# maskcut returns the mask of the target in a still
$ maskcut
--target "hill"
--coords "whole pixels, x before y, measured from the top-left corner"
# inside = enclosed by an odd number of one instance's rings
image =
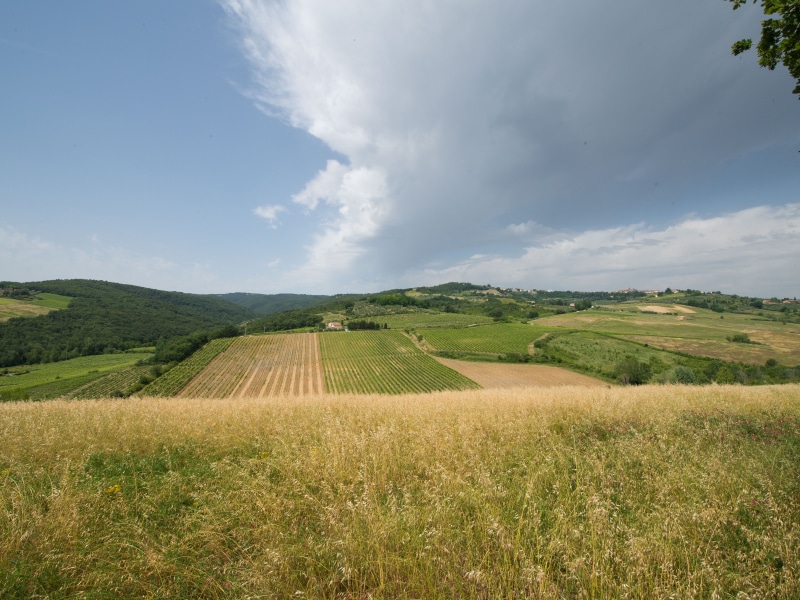
[[[217,297],[250,310],[258,316],[262,316],[291,310],[300,309],[320,304],[330,300],[331,296],[321,295],[311,295],[286,293],[280,294],[262,294],[238,292],[237,293],[217,294]]]
[[[155,344],[159,339],[170,338],[241,322],[254,316],[249,309],[233,304],[215,296],[162,291],[129,285],[89,280],[55,280],[20,284],[33,292],[53,294],[72,299],[66,308],[35,317],[13,318],[0,324],[0,367],[55,361],[74,357],[100,354]]]

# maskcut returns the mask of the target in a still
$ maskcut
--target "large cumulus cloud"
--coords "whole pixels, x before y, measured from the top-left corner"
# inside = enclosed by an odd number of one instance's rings
[[[666,231],[679,222],[688,236],[686,213],[731,214],[719,200],[698,207],[691,190],[740,157],[790,143],[800,119],[787,77],[766,72],[729,55],[730,42],[757,31],[757,14],[734,13],[726,3],[688,0],[644,4],[638,0],[554,2],[512,0],[490,3],[475,0],[390,2],[303,0],[270,1],[230,0],[224,3],[254,70],[253,98],[267,112],[324,141],[336,155],[292,199],[316,230],[299,272],[318,281],[345,275],[370,285],[392,284],[428,272],[446,277],[451,267],[468,279],[480,280],[482,262],[467,259],[477,254],[500,257],[501,262],[531,256],[531,235],[541,244],[559,232],[577,243],[599,230],[630,245],[630,227]],[[550,251],[526,262],[531,285],[559,268],[560,253]],[[632,254],[607,256],[635,273],[654,264],[629,245]],[[753,198],[752,205],[775,204],[774,198]],[[595,277],[582,287],[609,287]]]

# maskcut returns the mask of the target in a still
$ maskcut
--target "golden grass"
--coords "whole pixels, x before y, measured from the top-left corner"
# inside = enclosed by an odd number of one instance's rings
[[[46,314],[54,309],[29,302],[7,299],[0,299],[0,322],[6,321],[12,318],[23,317],[32,317]]]
[[[421,598],[593,598],[800,597],[800,385],[774,387],[524,388],[405,396],[332,396],[255,399],[141,399],[1,404],[0,408],[0,597]]]

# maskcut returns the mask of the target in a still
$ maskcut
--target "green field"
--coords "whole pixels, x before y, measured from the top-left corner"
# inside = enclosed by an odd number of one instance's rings
[[[472,355],[491,354],[495,359],[497,354],[504,354],[513,353],[523,355],[528,354],[529,346],[534,340],[546,333],[549,329],[531,325],[519,324],[498,323],[466,328],[428,329],[423,334],[423,339],[436,351],[455,354]]]
[[[488,324],[493,322],[492,318],[480,315],[476,315],[453,313],[418,312],[376,317],[372,320],[381,324],[386,323],[392,329],[408,329],[449,328],[470,327],[476,325]]]
[[[620,305],[611,310],[596,309],[543,318],[536,322],[542,326],[597,332],[620,337],[663,349],[732,361],[754,364],[761,364],[772,358],[785,365],[800,365],[800,325],[773,321],[754,313],[743,314],[729,313],[719,314],[707,309],[693,308],[688,312],[673,310],[673,314],[654,314],[641,311],[638,305]],[[750,344],[733,343],[728,339],[737,334],[746,334],[756,343]],[[665,305],[664,309],[670,309],[670,305]]]
[[[420,350],[402,333],[390,330],[377,331],[361,331],[320,334],[320,347],[326,388],[329,393],[396,394],[450,390],[475,389],[478,385],[455,371],[444,366]]]
[[[55,397],[66,394],[113,371],[131,366],[153,355],[149,353],[128,352],[123,353],[81,357],[60,362],[26,366],[12,367],[0,370],[0,398],[18,398],[27,396],[34,399],[42,399]]]
[[[46,293],[41,293],[36,295],[33,300],[21,300],[6,298],[0,298],[0,322],[17,317],[33,317],[46,314],[52,310],[65,309],[73,298],[56,294]]]
[[[36,305],[56,310],[64,309],[68,307],[72,299],[71,297],[50,293],[43,292],[36,295],[33,301]]]

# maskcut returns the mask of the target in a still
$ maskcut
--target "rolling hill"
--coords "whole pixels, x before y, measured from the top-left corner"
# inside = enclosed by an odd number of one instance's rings
[[[318,305],[330,300],[331,296],[321,295],[311,295],[286,293],[278,294],[264,294],[237,292],[238,293],[218,294],[217,297],[250,310],[259,316],[263,316],[276,313]]]
[[[214,296],[161,291],[136,286],[89,280],[55,280],[20,284],[35,292],[42,292],[72,298],[67,307],[34,317],[14,318],[0,324],[0,367],[48,362],[81,356],[94,355],[154,344],[159,340],[238,323],[254,316],[252,311]]]

